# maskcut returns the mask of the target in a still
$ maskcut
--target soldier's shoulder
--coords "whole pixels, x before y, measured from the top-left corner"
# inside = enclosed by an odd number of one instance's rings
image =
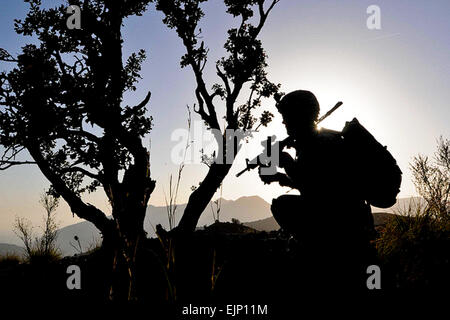
[[[321,139],[319,140],[333,142],[342,141],[343,137],[342,136],[342,132],[329,129],[325,128],[321,128],[318,133],[318,137]]]

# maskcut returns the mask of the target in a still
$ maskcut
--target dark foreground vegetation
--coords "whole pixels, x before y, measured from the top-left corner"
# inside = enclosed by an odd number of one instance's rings
[[[361,288],[358,292],[349,292],[349,288],[336,287],[339,275],[333,272],[334,268],[330,266],[325,274],[308,274],[303,266],[311,261],[305,261],[304,248],[281,232],[258,232],[238,224],[220,223],[181,239],[170,237],[162,232],[159,239],[147,239],[137,262],[136,276],[139,280],[136,286],[136,296],[141,304],[158,306],[176,303],[269,303],[299,299],[303,296],[317,297],[329,294],[357,293],[369,296],[388,294],[398,290],[406,292],[406,289],[436,291],[446,289],[450,283],[448,274],[450,253],[450,223],[443,224],[428,216],[406,217],[393,216],[384,228],[379,229],[378,239],[373,243],[379,256],[375,258],[382,271],[382,290],[376,292]],[[112,276],[113,269],[108,256],[100,247],[88,253],[49,262],[41,261],[21,264],[19,257],[8,257],[0,259],[1,300],[32,301],[41,298],[51,301],[78,302],[107,302],[110,297],[111,279],[121,278]],[[82,269],[81,290],[67,290],[67,266],[76,264]],[[315,281],[322,276],[330,286],[325,288],[322,281]],[[127,288],[128,282],[115,286]],[[366,282],[366,276],[361,278],[362,284]],[[116,268],[124,272],[125,268]]]

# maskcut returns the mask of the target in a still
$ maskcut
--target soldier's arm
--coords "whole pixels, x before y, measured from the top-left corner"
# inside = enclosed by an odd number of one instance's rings
[[[269,184],[274,182],[278,182],[281,186],[293,188],[296,188],[293,181],[285,174],[279,172],[273,175],[262,175],[260,171],[260,177],[262,181],[266,184]]]
[[[280,152],[279,167],[285,169],[285,170],[288,169],[289,170],[295,167],[295,161],[288,152]]]
[[[275,175],[277,180],[280,185],[280,186],[294,188],[298,188],[288,175],[282,173],[278,173]]]
[[[297,186],[294,186],[294,181],[299,181],[300,177],[299,176],[298,166],[296,162],[291,156],[291,155],[283,151],[280,155],[280,168],[282,168],[285,170],[287,177],[287,181],[286,178],[281,178],[283,183],[290,183],[289,187],[297,188]]]

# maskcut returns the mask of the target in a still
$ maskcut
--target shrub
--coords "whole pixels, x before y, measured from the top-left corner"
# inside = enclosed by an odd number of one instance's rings
[[[19,255],[12,253],[6,253],[5,255],[1,256],[0,257],[0,267],[6,267],[13,266],[17,265],[21,263],[21,259],[19,256]]]
[[[240,225],[241,224],[240,220],[236,219],[237,218],[232,218],[231,221],[232,224],[236,224]]]
[[[437,150],[432,158],[422,155],[415,156],[412,163],[410,166],[413,176],[413,181],[419,194],[427,203],[429,212],[442,219],[447,220],[449,219],[450,206],[450,140],[442,137],[437,141]]]
[[[410,166],[413,176],[413,181],[420,196],[425,200],[425,204],[411,202],[407,208],[400,209],[395,217],[388,222],[386,228],[377,241],[378,253],[384,264],[391,284],[397,287],[444,287],[450,285],[449,265],[450,255],[450,216],[449,212],[450,186],[450,140],[441,137],[437,144],[437,150],[432,158],[422,155],[415,156]]]
[[[44,217],[44,221],[43,232],[41,236],[34,236],[32,223],[24,218],[16,218],[14,226],[14,231],[24,244],[25,250],[25,261],[31,263],[46,263],[55,261],[61,258],[61,254],[59,249],[56,244],[58,233],[58,226],[55,220],[55,211],[58,205],[58,199],[45,193],[41,198],[40,202],[46,211],[46,215]]]
[[[436,216],[432,210],[418,206],[414,207],[410,205],[407,209],[391,218],[377,240],[376,245],[379,257],[382,263],[389,286],[399,288],[429,288],[445,285],[449,278],[448,274],[450,253],[450,224],[448,220],[443,220]]]

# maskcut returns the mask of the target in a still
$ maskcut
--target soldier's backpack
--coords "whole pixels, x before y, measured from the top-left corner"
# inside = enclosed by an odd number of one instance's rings
[[[394,158],[388,150],[386,146],[381,145],[359,122],[355,117],[352,121],[347,122],[342,132],[343,137],[349,153],[351,163],[355,171],[355,175],[358,182],[357,191],[368,203],[376,207],[384,208],[388,208],[395,204],[397,195],[400,191],[402,173]]]

